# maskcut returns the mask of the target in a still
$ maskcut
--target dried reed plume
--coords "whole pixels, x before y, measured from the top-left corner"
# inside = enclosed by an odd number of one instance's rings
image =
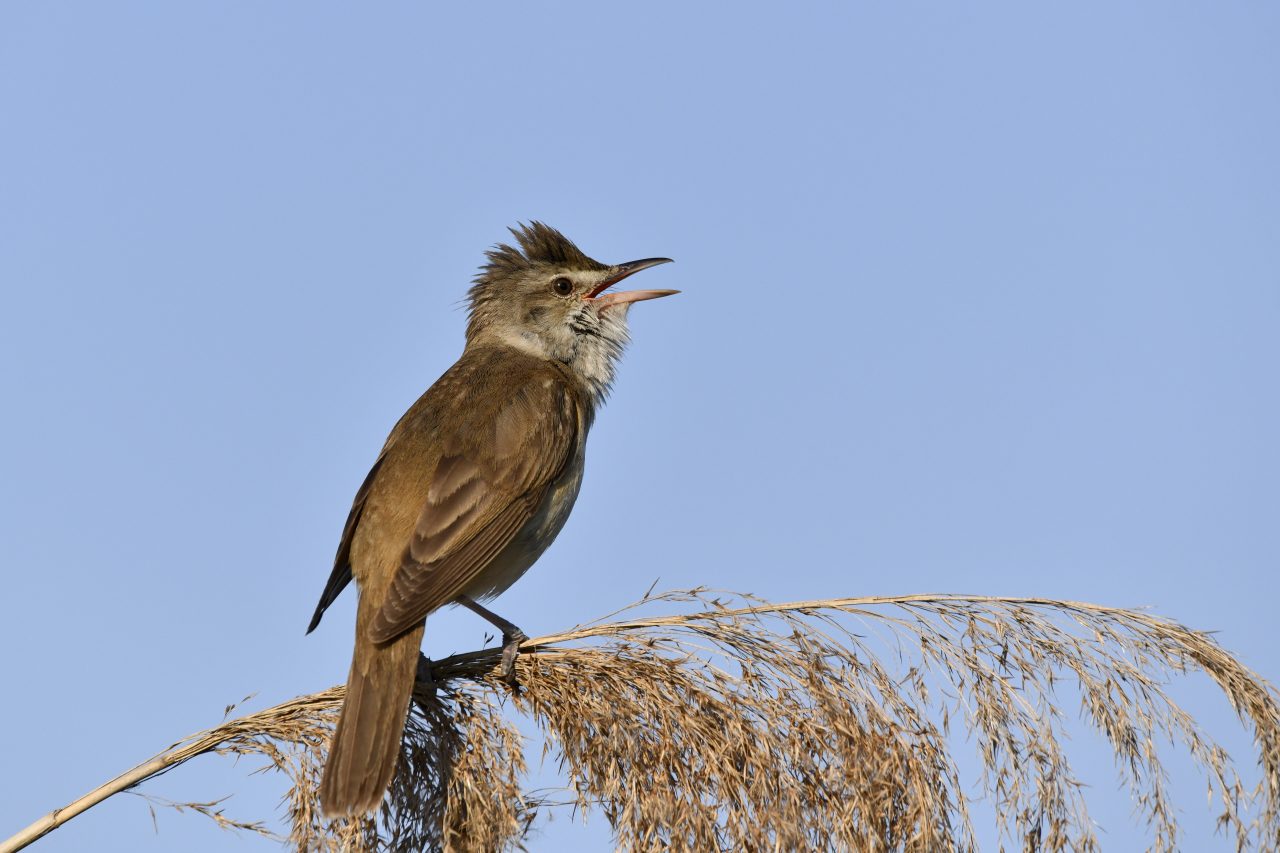
[[[570,780],[569,803],[604,814],[622,850],[815,849],[928,851],[977,848],[966,797],[946,736],[950,720],[960,720],[978,746],[986,788],[1008,842],[1027,850],[1099,850],[1080,785],[1062,749],[1061,683],[1081,696],[1081,716],[1107,737],[1157,850],[1174,850],[1179,836],[1156,743],[1179,739],[1201,767],[1220,809],[1219,826],[1240,849],[1280,850],[1280,707],[1275,690],[1204,634],[1144,613],[1073,602],[939,595],[836,599],[779,604],[697,590],[652,596],[602,621],[526,642],[516,670],[523,689],[514,695],[490,676],[499,658],[495,648],[433,663],[434,688],[420,682],[405,738],[400,771],[376,820],[326,822],[315,809],[319,773],[343,688],[298,698],[197,734],[0,845],[0,853],[16,850],[102,799],[204,752],[261,756],[293,781],[286,800],[291,830],[286,841],[298,850],[492,850],[517,847],[537,812],[555,805],[521,787],[526,768],[522,737],[501,712],[506,701],[540,725]],[[1220,687],[1255,738],[1262,780],[1248,788],[1228,756],[1164,691],[1170,674],[1202,669]],[[187,804],[225,826],[270,834],[263,825],[229,820],[216,803]],[[635,608],[659,603],[686,612],[645,618]]]

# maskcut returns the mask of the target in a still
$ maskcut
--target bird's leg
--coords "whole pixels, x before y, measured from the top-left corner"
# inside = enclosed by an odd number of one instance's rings
[[[503,643],[501,672],[502,678],[514,687],[516,683],[514,675],[514,664],[519,652],[519,645],[529,638],[520,628],[485,608],[467,596],[459,596],[455,601],[483,618],[502,632]]]

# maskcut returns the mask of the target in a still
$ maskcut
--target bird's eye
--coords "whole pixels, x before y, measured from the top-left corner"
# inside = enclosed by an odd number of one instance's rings
[[[573,283],[567,277],[558,277],[552,281],[552,287],[555,293],[562,296],[566,296],[573,292]]]

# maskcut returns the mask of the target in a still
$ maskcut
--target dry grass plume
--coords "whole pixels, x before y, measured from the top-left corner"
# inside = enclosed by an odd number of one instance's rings
[[[546,794],[525,790],[524,740],[505,714],[505,705],[529,716],[544,731],[572,786],[558,798],[608,819],[620,850],[975,850],[967,794],[976,780],[993,799],[1006,843],[1027,850],[1096,850],[1100,847],[1081,786],[1064,751],[1062,685],[1080,697],[1082,717],[1107,737],[1156,850],[1175,850],[1180,834],[1158,745],[1179,740],[1205,773],[1220,827],[1240,849],[1280,851],[1280,707],[1275,690],[1202,633],[1142,612],[1063,601],[936,595],[838,599],[779,604],[697,590],[652,596],[599,622],[526,642],[517,664],[519,694],[490,677],[499,657],[496,648],[434,662],[435,690],[420,684],[404,742],[400,771],[379,815],[369,820],[328,822],[315,810],[319,771],[342,697],[341,687],[286,702],[195,735],[0,845],[0,853],[17,849],[104,798],[204,752],[261,757],[289,778],[287,843],[300,851],[493,850],[517,847],[538,811],[555,807]],[[1254,736],[1260,778],[1251,786],[1242,781],[1230,757],[1165,692],[1171,675],[1199,669],[1215,681]],[[947,736],[950,725],[963,726],[980,753],[983,779],[961,779]],[[186,804],[230,828],[271,834],[263,824],[230,820],[214,803]],[[656,606],[678,611],[675,615],[645,616]]]

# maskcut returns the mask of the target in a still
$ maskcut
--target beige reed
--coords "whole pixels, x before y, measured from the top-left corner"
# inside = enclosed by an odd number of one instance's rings
[[[493,676],[498,649],[462,654],[433,663],[434,688],[420,681],[403,746],[400,769],[379,815],[367,820],[327,822],[316,809],[316,789],[343,688],[297,698],[194,735],[1,844],[0,853],[16,850],[99,801],[204,752],[261,757],[289,778],[287,844],[302,851],[489,850],[516,848],[538,812],[566,804],[604,816],[621,850],[975,850],[968,802],[976,780],[991,797],[1007,844],[1027,850],[1100,850],[1079,781],[1064,752],[1064,698],[1078,694],[1082,717],[1106,736],[1156,850],[1175,850],[1180,836],[1158,745],[1179,740],[1205,773],[1221,831],[1240,849],[1280,851],[1280,704],[1275,690],[1202,633],[1146,613],[1074,602],[947,595],[887,596],[771,604],[749,597],[695,590],[651,596],[596,623],[525,642],[516,669],[522,689],[515,695]],[[1219,686],[1255,739],[1259,772],[1253,785],[1243,782],[1230,758],[1165,692],[1171,675],[1201,669]],[[536,721],[569,778],[569,792],[526,791],[524,739],[503,712],[508,705]],[[951,725],[962,725],[981,757],[982,779],[962,780],[947,736]],[[271,834],[265,824],[231,820],[219,802],[172,804],[204,813],[228,828]],[[678,612],[674,615],[645,616],[656,604]]]

